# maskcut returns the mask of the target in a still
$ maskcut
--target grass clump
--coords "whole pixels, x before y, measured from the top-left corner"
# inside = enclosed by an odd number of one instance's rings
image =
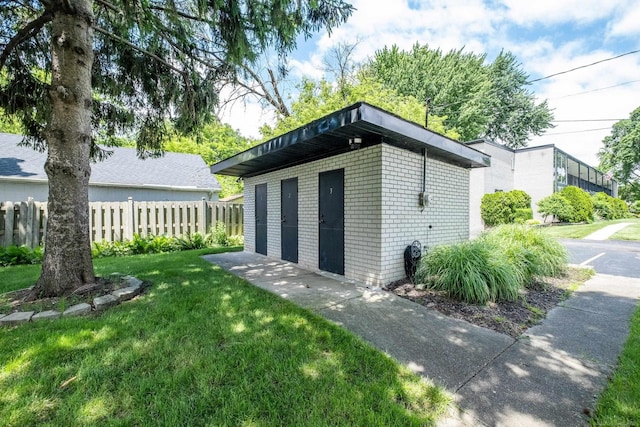
[[[34,322],[0,330],[0,426],[51,426],[113,425],[166,426],[313,426],[330,425],[409,426],[433,425],[450,400],[443,390],[430,384],[354,335],[312,313],[240,279],[201,259],[201,255],[223,249],[206,249],[191,251],[96,259],[95,272],[103,277],[115,272],[133,275],[152,284],[145,294],[96,316],[59,319],[53,322]],[[0,271],[0,284],[7,289],[28,287],[39,270],[38,266],[3,267]]]
[[[503,251],[490,242],[479,240],[475,240],[457,244],[437,247],[430,251],[421,260],[416,273],[417,280],[428,285],[433,288],[446,291],[449,296],[471,303],[484,304],[489,301],[502,300],[512,301],[518,297],[519,289],[523,279],[522,274],[508,259]]]
[[[502,225],[485,233],[477,239],[457,244],[437,247],[428,253],[421,260],[416,273],[417,280],[433,288],[446,291],[449,296],[470,303],[484,304],[490,301],[515,301],[520,295],[520,290],[540,277],[557,276],[563,272],[567,262],[568,255],[565,249],[555,240],[536,229],[523,225]]]

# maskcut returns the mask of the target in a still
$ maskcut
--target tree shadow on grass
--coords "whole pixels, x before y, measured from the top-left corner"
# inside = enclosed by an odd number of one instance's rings
[[[0,378],[0,425],[26,425],[49,423],[59,425],[112,424],[143,425],[422,425],[432,423],[436,414],[444,409],[447,399],[441,390],[428,385],[362,341],[320,318],[260,289],[255,288],[203,261],[185,256],[181,265],[163,263],[161,258],[153,258],[143,270],[125,272],[155,283],[144,296],[113,308],[97,317],[62,319],[56,322],[27,324],[4,331],[0,339],[0,357],[5,362]]]

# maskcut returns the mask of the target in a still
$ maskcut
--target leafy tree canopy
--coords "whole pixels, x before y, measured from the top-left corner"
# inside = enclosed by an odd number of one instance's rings
[[[268,139],[285,133],[335,111],[360,101],[366,102],[395,114],[407,120],[423,125],[425,116],[425,105],[413,97],[401,95],[396,91],[369,77],[362,75],[352,81],[343,81],[340,85],[335,85],[325,80],[315,81],[306,78],[299,86],[300,93],[297,99],[292,103],[289,116],[281,117],[274,126],[264,125],[260,130],[264,138]],[[445,118],[437,116],[429,116],[428,129],[444,134],[453,139],[459,139],[459,135],[454,129],[446,129],[443,125]]]
[[[634,183],[640,182],[640,107],[638,107],[631,114],[629,119],[622,120],[614,124],[612,130],[611,135],[605,137],[603,141],[604,147],[599,151],[598,155],[600,159],[600,169],[606,171],[612,171],[615,178],[621,183],[626,185],[630,185],[630,193],[634,193]]]
[[[443,124],[446,128],[459,132],[462,140],[468,141],[481,137],[487,137],[513,148],[525,146],[530,136],[539,135],[552,126],[551,121],[553,117],[546,100],[536,104],[534,94],[527,89],[528,76],[521,68],[514,55],[508,52],[501,52],[492,63],[486,64],[486,55],[466,52],[462,49],[451,51],[445,54],[439,49],[430,49],[428,45],[416,44],[410,52],[402,51],[396,46],[379,50],[365,67],[366,72],[403,95],[411,95],[423,102],[430,98],[433,113],[446,117]]]

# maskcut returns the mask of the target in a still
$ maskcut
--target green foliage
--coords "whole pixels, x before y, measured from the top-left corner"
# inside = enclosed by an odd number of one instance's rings
[[[400,95],[394,90],[361,73],[353,82],[346,82],[338,88],[326,80],[316,81],[305,79],[299,86],[300,94],[291,107],[289,116],[279,118],[275,126],[264,125],[260,130],[265,139],[273,138],[297,128],[335,111],[358,102],[363,101],[395,114],[406,120],[424,125],[425,108],[424,104],[414,97]],[[444,118],[434,115],[429,118],[429,129],[444,134],[453,139],[458,139],[460,135],[454,130],[447,130],[443,125]]]
[[[481,215],[485,225],[490,227],[502,224],[508,224],[513,223],[517,220],[523,222],[532,218],[531,205],[531,197],[525,192],[521,190],[514,190],[507,192],[486,193],[481,200]]]
[[[26,246],[20,246],[12,245],[8,247],[0,247],[0,266],[4,267],[9,266],[27,264],[36,264],[41,262],[43,257],[43,250],[41,246],[31,249]]]
[[[640,214],[640,200],[636,200],[636,201],[632,203],[629,207],[629,212],[636,215]]]
[[[227,234],[226,227],[224,223],[219,221],[215,225],[210,231],[210,241],[215,244],[218,244],[222,246],[228,246],[229,242]]]
[[[556,218],[561,222],[572,222],[575,215],[573,207],[567,198],[566,198],[560,193],[556,192],[542,199],[538,203],[538,212],[543,215],[545,222],[549,215]]]
[[[156,236],[150,235],[143,237],[138,234],[134,234],[133,240],[125,241],[106,242],[108,241],[94,242],[93,245],[92,254],[94,258],[110,257],[115,256],[124,256],[140,254],[147,254],[162,253],[195,249],[200,249],[208,247],[214,244],[209,237],[201,235],[200,233],[188,233],[182,237]]]
[[[481,235],[478,239],[453,245],[440,246],[433,249],[420,260],[415,279],[433,288],[446,291],[450,296],[471,303],[484,304],[489,301],[513,301],[519,297],[521,289],[540,277],[557,276],[564,271],[568,257],[566,250],[554,239],[542,233],[539,229],[521,225],[501,225]]]
[[[510,301],[515,300],[519,294],[519,289],[523,282],[521,272],[512,264],[508,260],[505,254],[497,246],[482,240],[475,240],[452,245],[435,247],[422,258],[416,272],[416,280],[433,288],[446,291],[449,296],[464,301],[471,303],[485,304],[489,301],[503,300]]]
[[[594,208],[592,199],[588,193],[576,186],[567,186],[560,191],[560,194],[569,201],[573,209],[573,216],[570,222],[592,222],[594,218]]]
[[[604,171],[612,171],[615,178],[622,184],[638,183],[639,179],[638,172],[640,169],[640,107],[637,107],[630,115],[629,119],[625,119],[618,122],[613,125],[611,135],[605,137],[603,141],[603,148],[599,151],[598,155],[600,159],[600,169]]]
[[[618,189],[618,197],[630,203],[640,200],[640,180],[632,181],[627,183],[620,185]]]
[[[591,196],[594,207],[595,214],[600,218],[610,220],[619,219],[627,217],[629,213],[629,208],[623,200],[616,198],[614,198],[603,192],[599,192]]]
[[[517,208],[514,212],[514,223],[519,224],[523,224],[527,222],[528,221],[533,219],[533,210],[530,208]]]
[[[415,44],[411,51],[402,51],[395,46],[378,51],[365,69],[367,73],[387,86],[397,90],[400,94],[413,96],[422,102],[432,98],[432,113],[446,117],[444,123],[445,129],[454,129],[460,133],[462,140],[470,140],[485,136],[514,148],[525,146],[530,135],[539,135],[552,126],[551,121],[553,117],[546,100],[536,105],[534,95],[527,87],[528,76],[511,53],[502,51],[492,63],[486,62],[486,55],[454,50],[445,54],[439,49],[430,49],[428,45]]]
[[[568,254],[565,248],[555,239],[538,228],[521,225],[502,225],[482,235],[480,239],[491,243],[498,247],[506,254],[510,261],[522,271],[525,285],[531,283],[534,279],[557,276],[564,271],[568,260]]]

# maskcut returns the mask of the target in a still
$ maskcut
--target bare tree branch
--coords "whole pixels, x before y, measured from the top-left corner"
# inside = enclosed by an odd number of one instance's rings
[[[0,55],[0,71],[4,68],[6,61],[13,50],[19,45],[36,34],[47,22],[51,21],[52,17],[53,16],[49,10],[45,10],[44,13],[34,20],[29,23],[18,31],[14,37],[6,44]]]
[[[271,81],[272,86],[274,91],[274,93],[278,101],[278,104],[280,107],[279,111],[286,117],[291,115],[283,100],[278,89],[277,82],[277,81],[273,72],[269,67],[268,71]]]

